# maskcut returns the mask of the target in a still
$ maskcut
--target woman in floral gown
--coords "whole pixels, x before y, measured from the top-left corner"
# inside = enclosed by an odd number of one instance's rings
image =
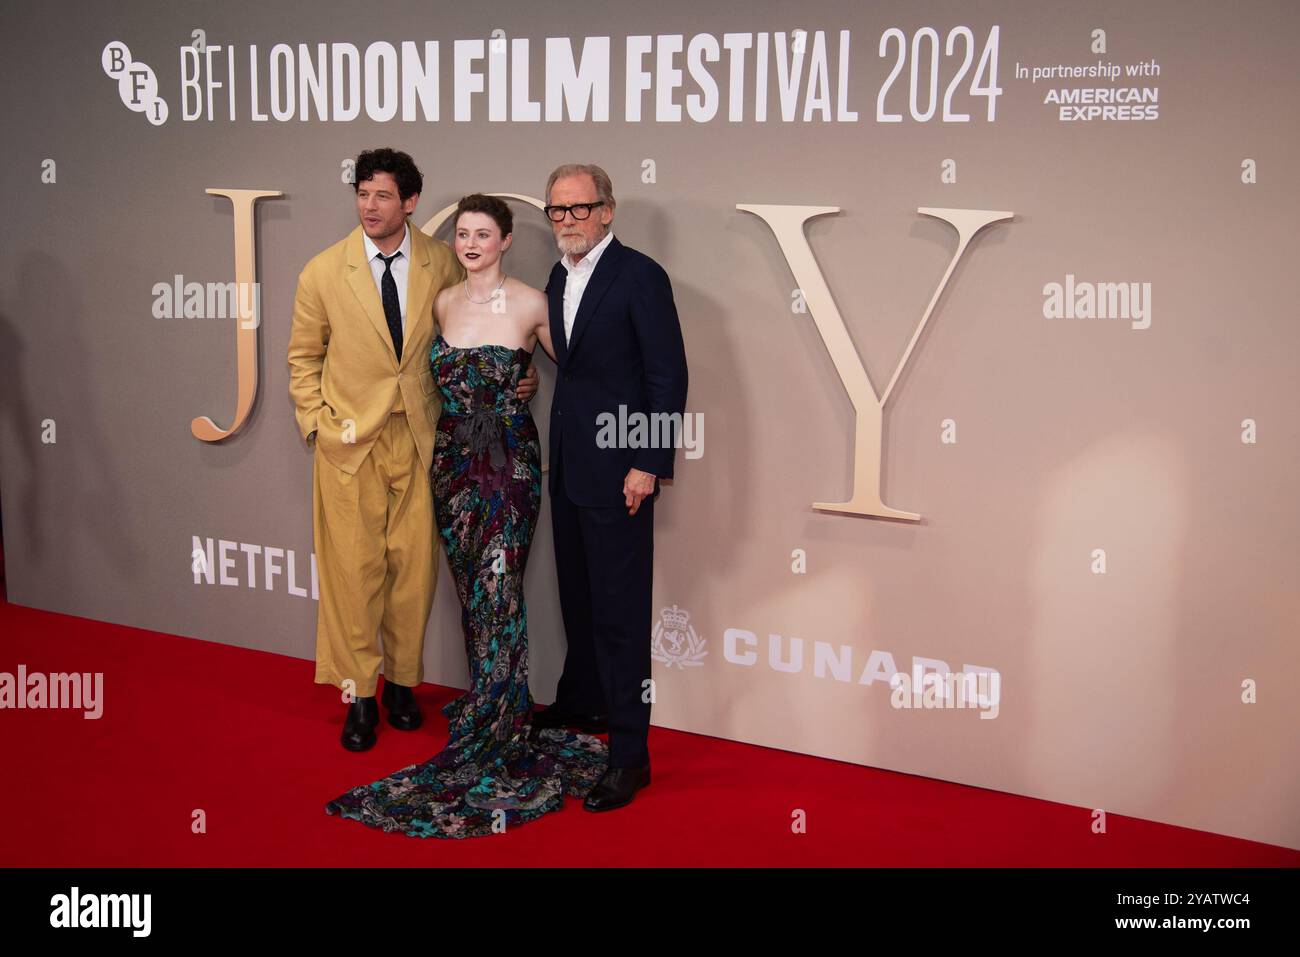
[[[540,451],[536,426],[527,405],[516,397],[516,386],[538,341],[553,359],[545,295],[503,273],[500,259],[512,242],[512,213],[502,200],[476,193],[461,200],[455,216],[455,252],[467,271],[465,282],[441,291],[434,306],[441,330],[431,349],[430,368],[443,400],[432,473],[436,520],[462,607],[462,622],[470,672],[470,690],[446,706],[450,734],[447,746],[432,758],[350,791],[327,804],[326,811],[383,829],[424,837],[467,837],[496,833],[562,807],[565,795],[583,797],[608,766],[608,750],[600,738],[548,728],[530,741],[532,702],[529,686],[524,572],[540,508]]]

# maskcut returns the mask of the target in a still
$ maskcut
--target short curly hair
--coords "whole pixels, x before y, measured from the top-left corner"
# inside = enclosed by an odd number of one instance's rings
[[[359,190],[359,184],[371,179],[378,172],[390,173],[396,181],[400,199],[404,201],[414,195],[420,194],[422,190],[423,176],[410,155],[404,152],[388,148],[380,148],[361,152],[355,161],[354,191]]]
[[[452,223],[457,225],[462,214],[472,212],[483,213],[491,217],[499,227],[503,239],[512,233],[513,225],[513,214],[506,202],[497,197],[479,193],[464,196],[458,203]]]

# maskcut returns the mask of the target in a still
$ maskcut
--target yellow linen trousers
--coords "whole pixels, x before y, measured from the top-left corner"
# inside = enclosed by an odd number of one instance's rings
[[[335,685],[359,697],[375,696],[381,662],[387,681],[413,687],[423,680],[423,643],[438,573],[431,487],[404,412],[394,412],[354,476],[334,467],[316,447],[313,470],[313,517],[319,588],[315,682]]]

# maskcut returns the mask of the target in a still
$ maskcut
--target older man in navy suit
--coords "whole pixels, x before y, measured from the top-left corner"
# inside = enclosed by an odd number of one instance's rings
[[[550,326],[558,367],[549,431],[549,487],[559,590],[568,648],[554,706],[534,716],[534,728],[565,727],[593,733],[609,730],[610,768],[583,802],[587,810],[602,811],[625,806],[650,779],[648,736],[654,504],[661,479],[672,478],[676,442],[652,441],[663,436],[652,423],[670,422],[679,427],[685,408],[687,369],[683,340],[668,275],[653,259],[619,242],[611,232],[616,205],[609,176],[598,165],[570,164],[556,168],[547,182],[546,208],[562,258],[552,270],[547,286]],[[653,426],[610,441],[608,422],[637,421],[638,413]]]

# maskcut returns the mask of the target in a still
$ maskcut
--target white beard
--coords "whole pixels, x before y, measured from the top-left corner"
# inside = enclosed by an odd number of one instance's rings
[[[604,235],[594,241],[590,241],[583,235],[573,237],[565,237],[557,238],[557,246],[562,254],[579,259],[584,256],[603,240]]]

